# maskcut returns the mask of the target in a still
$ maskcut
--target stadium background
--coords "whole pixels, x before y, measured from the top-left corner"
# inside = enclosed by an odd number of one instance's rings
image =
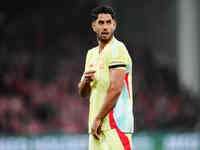
[[[0,127],[0,150],[38,150],[42,149],[51,150],[87,150],[87,133],[88,101],[79,97],[77,93],[77,84],[83,71],[86,52],[90,48],[96,45],[96,38],[90,27],[89,13],[91,9],[99,4],[108,4],[114,7],[117,13],[118,26],[116,36],[126,44],[133,59],[134,65],[133,81],[135,93],[134,108],[136,130],[133,139],[135,150],[195,150],[200,149],[200,136],[199,132],[200,126],[199,112],[200,103],[199,99],[200,85],[200,62],[198,59],[200,46],[198,42],[200,34],[198,25],[200,20],[198,15],[199,11],[199,0],[126,0],[122,1],[118,0],[89,0],[85,1],[75,0],[71,0],[49,1],[45,0],[15,1],[8,0],[1,2],[0,9]]]

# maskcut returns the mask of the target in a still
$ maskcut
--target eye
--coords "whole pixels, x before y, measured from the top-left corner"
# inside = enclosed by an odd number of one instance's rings
[[[98,24],[101,24],[99,25],[104,24],[104,21],[100,21],[102,20],[98,21]]]
[[[109,20],[108,19],[107,24],[111,24],[111,20]]]

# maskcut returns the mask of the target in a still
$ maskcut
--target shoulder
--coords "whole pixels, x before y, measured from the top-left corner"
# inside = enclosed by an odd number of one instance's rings
[[[117,39],[117,43],[118,51],[120,52],[118,52],[121,57],[125,57],[127,60],[131,61],[131,57],[127,48],[123,42],[118,40]]]
[[[87,55],[92,55],[90,54],[96,53],[96,51],[98,47],[97,45],[96,47],[92,48],[87,51]]]
[[[116,40],[117,45],[119,49],[123,51],[127,51],[127,49],[125,45],[122,41]]]
[[[91,57],[92,55],[96,53],[98,47],[96,47],[89,49],[87,52],[87,58]]]
[[[126,46],[125,45],[122,41],[116,40],[115,44],[117,48],[114,50],[119,52],[117,53],[120,55],[126,55],[124,56],[129,55],[129,53]]]

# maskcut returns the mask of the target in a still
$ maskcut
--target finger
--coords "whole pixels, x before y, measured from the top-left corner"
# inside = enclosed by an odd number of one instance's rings
[[[102,121],[99,125],[99,127],[97,129],[97,133],[99,134],[103,131],[101,130],[102,128]]]
[[[95,74],[93,73],[88,73],[84,74],[84,76],[95,76]]]
[[[95,80],[95,76],[91,76],[91,79],[92,81]]]
[[[86,84],[87,83],[90,83],[92,81],[89,79],[85,79]]]
[[[95,77],[94,75],[85,75],[85,78],[92,81],[96,78]]]
[[[94,70],[90,70],[92,71],[85,72],[84,74],[93,74],[97,71]]]
[[[100,134],[102,132],[101,127],[100,125],[97,130],[97,133]]]
[[[97,128],[92,128],[92,134],[98,141],[99,139],[99,137],[97,133]]]
[[[85,80],[88,81],[93,81],[95,79],[92,77],[87,77],[89,76],[85,77]]]
[[[96,133],[98,132],[94,132],[93,135],[98,141],[100,139],[98,134]]]
[[[92,74],[85,74],[85,77],[92,77],[94,75]]]
[[[91,71],[87,71],[87,73],[95,73],[97,71],[95,70],[89,70]]]

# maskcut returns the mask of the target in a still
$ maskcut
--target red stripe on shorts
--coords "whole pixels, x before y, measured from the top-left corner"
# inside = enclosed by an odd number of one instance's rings
[[[114,114],[113,108],[109,113],[109,120],[111,129],[116,129],[117,132],[121,142],[122,142],[122,144],[124,148],[124,150],[131,150],[130,142],[128,138],[125,134],[121,132],[119,128],[118,128],[116,123],[114,119],[113,112]]]

